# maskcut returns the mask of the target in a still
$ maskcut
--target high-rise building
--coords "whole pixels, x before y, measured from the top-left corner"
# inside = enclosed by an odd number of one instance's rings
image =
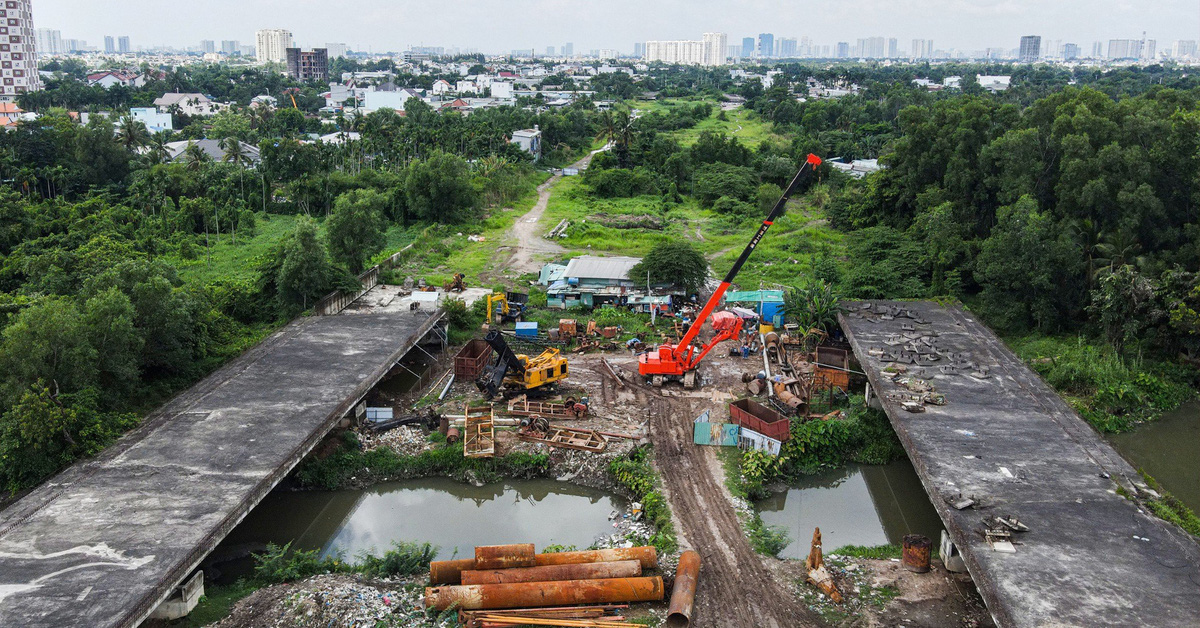
[[[215,53],[216,49],[215,40],[202,40],[200,43],[200,51],[205,54]]]
[[[927,39],[914,39],[912,42],[912,47],[910,51],[910,58],[915,59],[928,59],[933,57],[933,40]]]
[[[299,48],[288,47],[285,52],[287,72],[291,77],[301,81],[325,81],[328,77],[328,49],[319,48],[308,51],[304,51]]]
[[[325,47],[327,51],[329,59],[341,58],[346,56],[348,51],[348,45],[345,43],[326,43]]]
[[[850,55],[850,46],[848,42],[838,42],[836,45],[836,58],[848,58]]]
[[[727,46],[727,54],[729,59],[736,61],[741,59],[742,47],[737,44]]]
[[[1099,59],[1104,57],[1104,51],[1103,42],[1099,41],[1093,42],[1091,58],[1094,59]]]
[[[645,46],[645,42],[635,42],[634,47],[634,56],[638,58],[644,57],[646,48]]]
[[[228,56],[240,55],[241,49],[240,42],[235,40],[223,40],[221,43],[221,53]]]
[[[774,35],[770,33],[761,33],[758,37],[758,43],[757,52],[759,58],[768,58],[773,57],[775,52]]]
[[[259,61],[272,62],[287,62],[287,49],[293,46],[292,32],[284,29],[264,29],[256,31],[256,54]]]
[[[883,37],[872,37],[858,40],[858,51],[857,56],[868,58],[883,58],[887,49],[885,48],[886,42]]]
[[[1062,54],[1062,58],[1066,61],[1077,60],[1081,55],[1080,47],[1076,44],[1072,43],[1067,43],[1063,45]]]
[[[1173,56],[1176,58],[1196,58],[1198,48],[1196,40],[1178,40],[1173,47]]]
[[[891,59],[899,58],[899,53],[898,42],[897,38],[889,38],[887,46],[887,58],[893,58]]]
[[[1041,58],[1041,37],[1034,35],[1021,37],[1018,58],[1021,63],[1033,63],[1037,61]]]
[[[572,42],[566,42],[564,49],[564,56],[570,58],[574,58],[574,47]]]
[[[64,52],[63,43],[61,36],[61,31],[49,29],[37,29],[36,34],[37,50],[40,55],[53,54],[60,54]]]
[[[1108,41],[1108,59],[1113,60],[1136,59],[1140,58],[1142,53],[1142,43],[1140,40],[1122,39],[1114,39]]]
[[[710,32],[702,35],[703,54],[701,64],[708,67],[725,65],[727,60],[727,33],[714,33]]]
[[[118,52],[122,54],[127,54],[131,52],[130,38],[127,36],[120,36],[118,39]]]
[[[104,36],[104,52],[107,54],[112,54],[116,52],[115,40],[113,36]]]
[[[1145,60],[1152,61],[1156,58],[1157,50],[1157,41],[1153,39],[1143,39],[1143,46],[1141,59]]]
[[[741,57],[746,59],[753,57],[755,52],[755,39],[752,37],[745,37],[742,41],[742,48]]]
[[[0,100],[11,100],[17,95],[36,90],[41,88],[37,65],[36,37],[31,14],[31,0],[6,0],[0,13],[5,19],[5,34],[0,34],[0,42],[5,42],[0,49]]]
[[[798,55],[798,43],[796,38],[781,38],[779,41],[779,56],[782,58],[796,58]]]

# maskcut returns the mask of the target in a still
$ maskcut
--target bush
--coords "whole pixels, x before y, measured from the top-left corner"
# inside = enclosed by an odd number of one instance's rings
[[[755,172],[749,168],[721,163],[713,163],[700,166],[695,172],[694,194],[703,207],[711,207],[716,200],[723,196],[727,196],[745,202],[756,200],[758,180]]]
[[[609,464],[609,471],[617,482],[632,492],[643,505],[645,516],[655,527],[657,531],[650,541],[661,553],[672,553],[678,549],[672,518],[667,502],[658,490],[659,478],[652,468],[649,457],[650,447],[641,447],[631,452],[628,457],[614,460]]]
[[[297,581],[316,575],[346,570],[345,564],[334,558],[319,559],[317,550],[291,550],[291,542],[282,546],[269,544],[263,553],[253,555],[255,563],[254,572],[255,579],[266,584],[273,584]]]
[[[428,571],[430,563],[437,555],[438,550],[429,543],[401,542],[393,542],[391,550],[387,550],[381,558],[368,553],[363,553],[358,556],[358,563],[354,569],[370,577],[393,577],[405,575],[414,575]]]

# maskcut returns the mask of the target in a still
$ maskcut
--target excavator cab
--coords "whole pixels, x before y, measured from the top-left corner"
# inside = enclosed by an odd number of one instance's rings
[[[487,306],[489,321],[499,325],[511,322],[516,322],[521,320],[528,298],[527,294],[511,292],[495,293],[487,296]]]

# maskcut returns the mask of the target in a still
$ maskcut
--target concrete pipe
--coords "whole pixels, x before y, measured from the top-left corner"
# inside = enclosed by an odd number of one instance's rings
[[[537,554],[536,561],[537,566],[637,560],[644,569],[656,569],[658,566],[656,549],[652,546],[640,546],[642,547],[620,548]]]
[[[690,625],[698,582],[698,577],[700,569],[700,557],[697,552],[689,550],[681,554],[669,604],[666,626],[683,628]]]
[[[463,585],[520,583],[529,582],[542,582],[572,580],[589,580],[636,577],[641,575],[642,569],[640,562],[633,560],[624,561],[553,565],[495,570],[480,570],[462,571],[461,580]]]
[[[637,602],[662,601],[665,595],[662,577],[645,577],[592,580],[570,580],[566,581],[448,586],[426,588],[425,607],[441,611],[453,607],[463,610],[481,610]]]
[[[475,547],[475,570],[503,569],[521,567],[531,567],[536,566],[534,543],[518,544]]]

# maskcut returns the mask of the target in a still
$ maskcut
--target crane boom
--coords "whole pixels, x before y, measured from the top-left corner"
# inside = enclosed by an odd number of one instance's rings
[[[695,368],[699,362],[711,349],[714,344],[732,337],[728,329],[720,330],[714,341],[697,354],[691,344],[722,299],[734,279],[774,222],[783,212],[791,196],[823,161],[817,155],[810,154],[782,195],[718,287],[707,301],[695,321],[678,344],[673,347],[666,345],[639,358],[639,371],[644,375],[681,375]]]

